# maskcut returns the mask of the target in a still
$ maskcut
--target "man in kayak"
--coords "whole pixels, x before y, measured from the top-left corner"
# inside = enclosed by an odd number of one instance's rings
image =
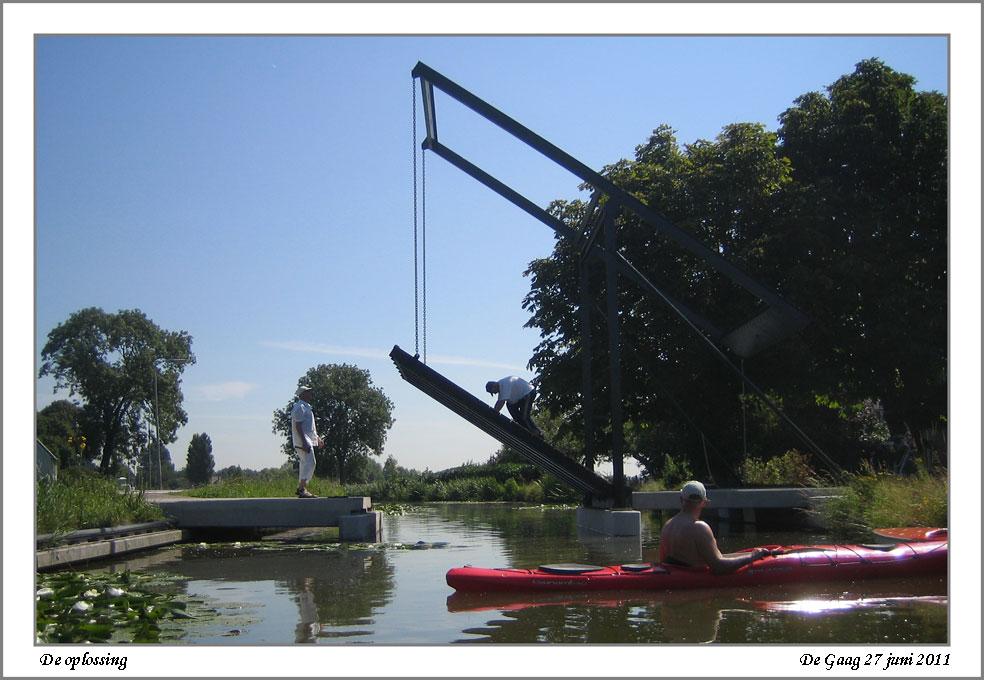
[[[709,525],[699,519],[702,510],[708,503],[706,489],[700,481],[689,481],[683,487],[680,495],[681,511],[667,521],[662,530],[660,540],[660,562],[667,565],[699,568],[708,566],[714,574],[725,574],[733,572],[765,556],[772,554],[770,550],[760,548],[748,553],[722,555]]]

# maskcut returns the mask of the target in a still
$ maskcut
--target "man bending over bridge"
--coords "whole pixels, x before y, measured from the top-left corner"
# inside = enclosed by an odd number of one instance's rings
[[[531,407],[536,395],[536,390],[528,381],[516,376],[508,376],[496,381],[490,381],[486,383],[486,392],[499,396],[493,408],[498,412],[505,403],[514,421],[524,428],[542,438],[542,433],[530,418]]]

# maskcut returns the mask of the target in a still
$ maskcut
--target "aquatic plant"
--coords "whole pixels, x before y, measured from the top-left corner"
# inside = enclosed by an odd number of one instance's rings
[[[373,510],[381,512],[387,515],[396,516],[403,516],[414,510],[415,506],[410,504],[394,503],[382,503],[373,505]]]
[[[167,594],[155,592],[146,588],[139,578],[129,572],[114,574],[96,575],[74,572],[38,575],[36,597],[36,642],[41,643],[159,642],[161,632],[160,622],[166,619],[193,618],[185,611],[187,604]]]

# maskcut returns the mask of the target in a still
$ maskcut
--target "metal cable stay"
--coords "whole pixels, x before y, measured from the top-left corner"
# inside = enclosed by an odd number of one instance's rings
[[[430,150],[552,229],[559,235],[575,242],[580,247],[582,282],[581,325],[584,345],[583,392],[587,442],[591,442],[590,351],[590,334],[585,265],[589,260],[598,259],[605,264],[608,295],[607,309],[613,443],[612,456],[616,487],[622,488],[620,342],[617,301],[614,295],[617,276],[621,275],[660,300],[687,325],[719,360],[747,387],[839,476],[844,470],[814,441],[760,388],[745,373],[743,360],[802,329],[810,320],[785,300],[673,223],[663,215],[516,121],[428,66],[419,61],[412,71],[413,80],[420,80],[426,135],[421,149]],[[575,175],[593,189],[592,198],[579,229],[574,229],[446,146],[439,141],[434,92],[436,88]],[[621,213],[632,213],[719,273],[756,297],[766,309],[727,333],[703,315],[672,297],[640,271],[618,251],[615,241],[616,216]],[[723,350],[723,345],[741,360],[740,368]],[[416,154],[416,108],[414,104],[414,159]],[[414,233],[416,249],[416,201],[415,197]],[[415,162],[414,187],[416,198],[416,166]],[[415,290],[416,286],[416,253],[415,249]]]
[[[417,134],[416,97],[416,79],[411,77],[412,167],[413,238],[414,294],[415,356],[421,357],[421,335],[423,339],[423,361],[426,365],[427,355],[427,324],[426,255],[426,155],[421,153],[421,187],[420,194],[421,202],[420,225],[421,239],[418,243]],[[421,334],[421,307],[423,333]],[[420,284],[422,278],[422,295]]]

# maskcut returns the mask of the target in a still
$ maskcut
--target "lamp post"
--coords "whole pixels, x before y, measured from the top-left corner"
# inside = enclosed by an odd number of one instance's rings
[[[155,432],[157,443],[158,489],[162,487],[161,442],[159,432],[159,405],[157,379],[157,367],[155,358],[153,375],[155,410]]]
[[[158,384],[157,376],[158,372],[157,364],[157,360],[164,359],[176,362],[189,361],[190,357],[177,358],[167,357],[159,357],[155,355],[153,365],[153,378],[155,422],[155,431],[157,442],[158,487],[163,488],[162,471],[162,461],[161,442],[159,430],[159,422],[160,418],[159,411]]]

